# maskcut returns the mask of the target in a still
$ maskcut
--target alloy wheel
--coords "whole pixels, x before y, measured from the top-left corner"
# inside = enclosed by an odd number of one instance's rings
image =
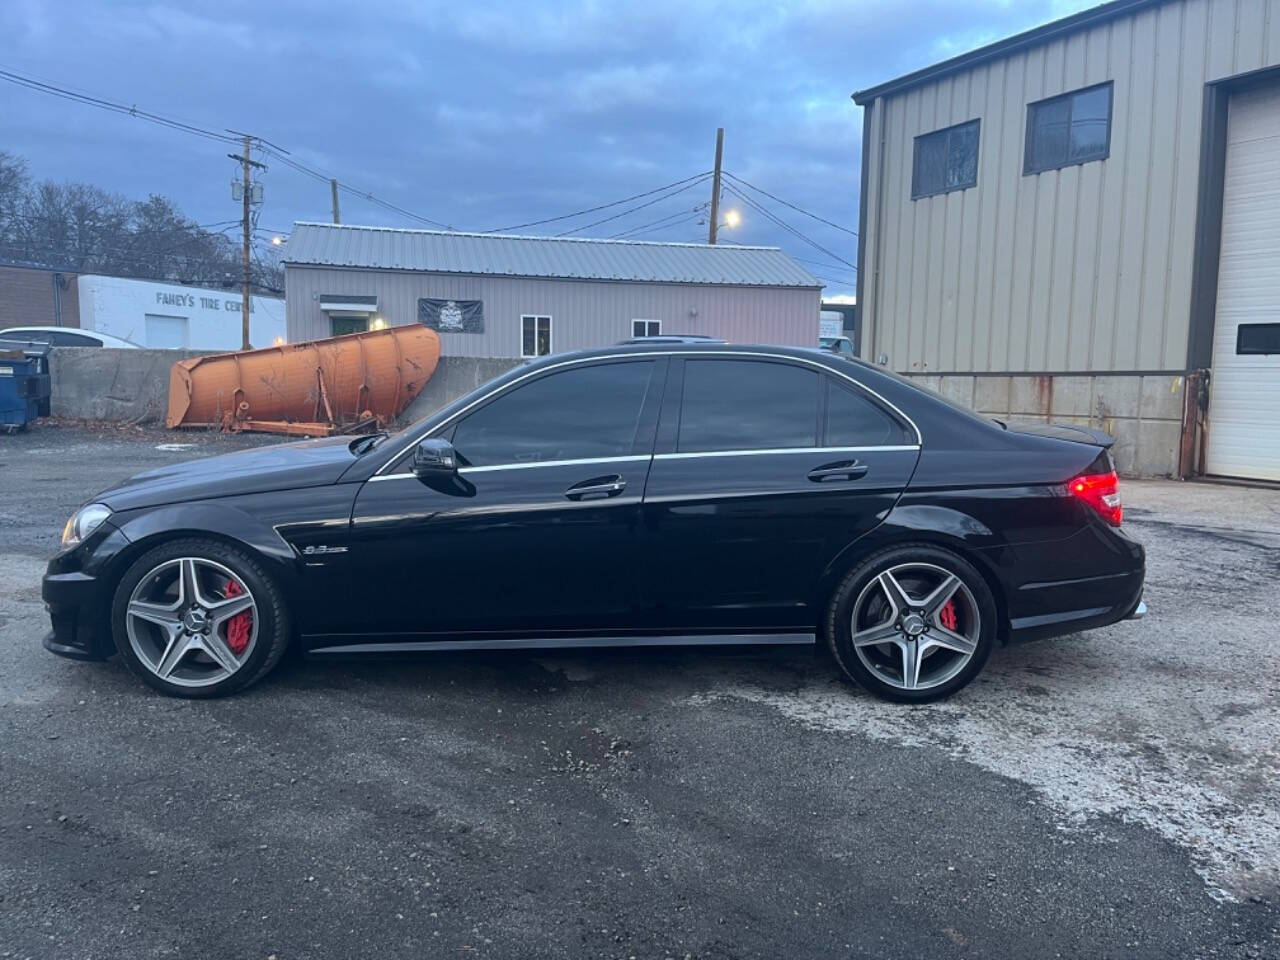
[[[134,589],[124,612],[129,643],[142,664],[161,681],[185,687],[208,687],[223,681],[237,672],[252,654],[258,635],[259,619],[256,601],[247,584],[227,567],[202,557],[182,557],[162,562],[143,576]]]
[[[880,680],[896,688],[911,691],[929,690],[944,684],[960,673],[978,650],[981,627],[976,598],[960,577],[940,565],[922,562],[907,562],[885,568],[863,587],[852,608],[852,645],[862,664]]]

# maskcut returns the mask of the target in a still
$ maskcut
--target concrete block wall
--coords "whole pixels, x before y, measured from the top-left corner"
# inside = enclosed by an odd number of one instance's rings
[[[51,389],[51,414],[56,417],[145,423],[162,422],[167,411],[170,368],[176,361],[201,354],[193,351],[141,349],[108,349],[88,347],[58,347],[53,350],[50,359]]]
[[[51,414],[56,417],[144,423],[163,422],[167,411],[170,370],[177,360],[202,355],[202,351],[82,348],[55,347],[50,358],[51,387]],[[400,418],[404,424],[420,418],[521,363],[520,359],[444,357],[421,393]]]
[[[482,358],[449,356],[441,358],[436,370],[419,395],[409,406],[400,418],[402,423],[411,423],[428,415],[456,399],[524,362],[520,359],[506,358]]]
[[[1117,440],[1112,452],[1121,474],[1138,477],[1177,476],[1182,423],[1184,376],[1172,375],[1045,375],[915,375],[913,379],[949,398],[980,413],[1010,422],[1062,422],[1091,426],[1108,432]]]

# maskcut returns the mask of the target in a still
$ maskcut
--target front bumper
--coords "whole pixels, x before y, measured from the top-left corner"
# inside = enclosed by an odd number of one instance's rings
[[[43,639],[42,644],[50,653],[81,660],[102,660],[115,653],[110,624],[111,581],[105,576],[109,561],[129,542],[120,531],[104,523],[85,543],[74,549],[57,555],[50,561],[42,583],[42,595],[50,617],[52,629]]]

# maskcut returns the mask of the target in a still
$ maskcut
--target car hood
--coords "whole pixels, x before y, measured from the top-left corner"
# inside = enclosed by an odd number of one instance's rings
[[[182,462],[139,473],[94,499],[116,511],[201,499],[325,485],[336,482],[356,458],[349,448],[351,437],[333,437],[269,446]]]

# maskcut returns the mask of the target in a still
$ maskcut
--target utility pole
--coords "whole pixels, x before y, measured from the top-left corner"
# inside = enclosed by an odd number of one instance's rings
[[[717,241],[718,220],[719,212],[719,201],[721,190],[721,172],[724,128],[717,128],[714,171],[709,223],[709,244],[714,245]]]
[[[338,181],[335,178],[330,180],[331,190],[332,216],[332,224],[341,224],[339,208]]]
[[[251,218],[252,191],[251,168],[267,169],[265,165],[251,159],[251,150],[252,136],[243,134],[243,155],[227,154],[230,158],[242,164],[242,304],[241,308],[242,320],[242,350],[250,349],[251,264],[252,223]]]

